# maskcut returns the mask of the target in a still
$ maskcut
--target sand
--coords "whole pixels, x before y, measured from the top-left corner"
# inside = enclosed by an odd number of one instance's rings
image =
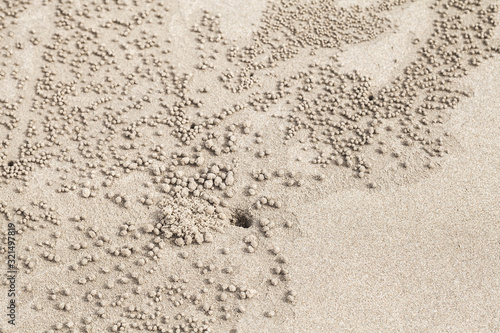
[[[500,177],[500,83],[498,5],[493,1],[365,1],[208,1],[149,1],[55,2],[9,1],[0,5],[0,220],[2,267],[0,332],[481,332],[500,332]]]

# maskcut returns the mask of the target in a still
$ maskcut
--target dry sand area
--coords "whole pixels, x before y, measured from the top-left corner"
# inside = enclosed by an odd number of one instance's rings
[[[0,333],[134,332],[291,333],[373,332],[500,332],[500,2],[494,0],[67,0],[1,0],[0,5]]]

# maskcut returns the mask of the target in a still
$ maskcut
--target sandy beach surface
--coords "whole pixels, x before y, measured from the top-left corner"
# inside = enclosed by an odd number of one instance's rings
[[[329,333],[334,332],[500,332],[500,27],[500,4],[487,0],[367,0],[237,0],[177,1],[143,0],[55,1],[12,0],[0,2],[0,253],[2,257],[0,289],[0,333],[127,332]]]

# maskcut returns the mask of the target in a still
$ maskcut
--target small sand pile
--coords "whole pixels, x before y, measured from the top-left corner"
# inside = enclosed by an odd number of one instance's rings
[[[200,244],[204,242],[209,243],[213,241],[213,237],[212,232],[223,232],[224,225],[227,225],[227,217],[220,208],[215,208],[204,201],[195,197],[183,198],[169,197],[164,198],[159,204],[160,208],[160,221],[155,225],[148,225],[145,231],[149,233],[159,234],[168,239],[172,239],[176,245],[180,246],[189,245],[193,243]]]

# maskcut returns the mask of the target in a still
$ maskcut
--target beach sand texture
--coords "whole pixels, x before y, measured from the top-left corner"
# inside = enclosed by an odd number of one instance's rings
[[[500,332],[500,15],[500,3],[492,0],[369,0],[205,0],[171,1],[151,0],[7,0],[0,3],[0,256],[0,333],[107,332],[324,333],[337,332]]]

